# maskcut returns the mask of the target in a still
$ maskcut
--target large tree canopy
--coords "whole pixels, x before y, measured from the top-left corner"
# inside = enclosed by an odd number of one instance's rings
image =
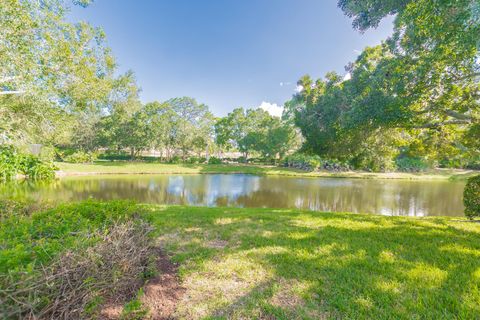
[[[467,125],[480,122],[480,110],[479,106],[480,94],[479,80],[480,76],[480,2],[476,0],[449,0],[386,1],[368,0],[364,1],[348,0],[341,0],[338,5],[349,16],[354,18],[353,26],[362,31],[370,27],[376,27],[382,18],[391,14],[396,14],[394,25],[394,33],[386,42],[382,49],[382,57],[376,60],[369,76],[371,84],[375,85],[372,91],[380,92],[383,88],[390,91],[388,95],[391,99],[384,102],[385,108],[391,109],[391,103],[401,105],[403,111],[397,115],[406,119],[401,124],[405,126],[434,128],[451,124]],[[353,72],[364,72],[358,65]],[[362,56],[357,63],[362,62]]]
[[[365,49],[354,62],[347,67],[351,79],[346,80],[334,73],[327,74],[324,80],[314,81],[308,77],[303,77],[298,83],[304,89],[286,104],[289,113],[295,113],[295,121],[305,137],[304,149],[319,154],[351,161],[378,168],[386,168],[391,160],[401,152],[438,159],[462,152],[469,155],[478,153],[478,146],[474,143],[480,122],[480,57],[479,53],[480,37],[480,2],[471,0],[446,1],[442,0],[423,0],[413,1],[341,0],[338,5],[348,16],[353,18],[353,26],[361,31],[377,26],[384,16],[395,14],[394,34],[381,45]]]
[[[115,60],[106,44],[103,31],[84,22],[73,24],[66,21],[65,17],[71,3],[86,6],[91,1],[85,0],[78,0],[71,2],[61,0],[33,1],[4,0],[0,7],[0,136],[5,140],[28,142],[48,142],[61,131],[71,127],[71,120],[77,116],[83,118],[85,112],[99,111],[107,107],[115,96],[113,92],[121,81],[116,79],[114,74],[116,67]]]

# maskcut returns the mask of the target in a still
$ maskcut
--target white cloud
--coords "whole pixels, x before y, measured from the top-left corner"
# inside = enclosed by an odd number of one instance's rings
[[[350,80],[351,79],[351,75],[352,74],[348,73],[344,76],[343,81]]]
[[[273,104],[268,102],[263,101],[259,107],[257,108],[260,108],[268,112],[270,115],[274,116],[281,117],[283,112],[283,106],[280,106],[274,103]]]
[[[302,87],[304,86],[298,85],[297,84],[295,91],[297,93],[298,93],[302,92],[304,88]]]

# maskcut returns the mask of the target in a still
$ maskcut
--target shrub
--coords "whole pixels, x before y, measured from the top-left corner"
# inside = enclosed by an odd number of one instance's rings
[[[185,163],[190,164],[201,164],[206,162],[206,158],[202,157],[198,157],[192,156],[193,157],[189,157],[185,162]]]
[[[178,156],[176,155],[172,157],[168,160],[168,163],[174,164],[178,164],[181,163],[181,158]]]
[[[212,165],[213,163],[213,165],[218,164],[222,164],[222,160],[216,157],[210,157],[208,161],[208,164]]]
[[[113,161],[127,161],[132,159],[132,157],[127,153],[103,153],[105,154],[100,154],[98,157],[98,159]]]
[[[65,156],[63,160],[66,162],[71,163],[90,163],[96,160],[98,156],[94,153],[91,152],[77,151],[72,154]]]
[[[151,227],[142,220],[137,219],[138,207],[132,203],[121,201],[106,203],[88,201],[71,205],[62,205],[54,209],[41,212],[35,212],[28,216],[4,213],[4,218],[0,227],[0,241],[2,248],[0,259],[0,314],[7,318],[68,318],[74,319],[85,318],[83,312],[88,311],[94,319],[95,310],[105,298],[122,298],[134,294],[142,282],[144,272],[146,272],[153,248],[150,244]]]
[[[346,171],[350,170],[350,166],[347,162],[343,162],[339,160],[333,159],[323,159],[322,162],[322,167],[324,170],[331,171],[337,171],[335,172],[342,171]]]
[[[243,156],[241,156],[237,159],[235,160],[239,163],[247,163],[247,158]]]
[[[475,217],[480,216],[480,175],[469,178],[464,190],[464,198],[465,214],[468,218],[472,219]]]
[[[473,160],[469,162],[465,167],[466,169],[475,170],[480,170],[480,160]]]
[[[283,162],[286,167],[290,167],[299,169],[304,170],[311,171],[316,170],[320,168],[322,164],[322,161],[320,157],[315,155],[316,156],[311,156],[303,154],[298,153],[285,157],[283,161]]]
[[[18,172],[18,156],[16,150],[11,146],[4,146],[0,148],[0,181],[6,181],[11,180],[15,178]]]
[[[307,155],[298,153],[285,157],[283,161],[284,166],[289,167],[295,168],[303,170],[312,171],[321,169],[331,171],[346,171],[350,169],[348,163],[344,162],[334,159],[324,159],[316,155]]]
[[[44,180],[53,179],[55,176],[55,170],[59,170],[53,163],[49,163],[41,161],[38,157],[31,155],[21,155],[19,158],[19,172],[25,175],[27,178]]]
[[[427,170],[429,166],[427,162],[420,158],[406,157],[401,157],[403,158],[398,158],[396,161],[396,165],[398,170],[404,172],[419,172]]]
[[[23,174],[26,178],[35,179],[51,179],[55,177],[55,170],[57,170],[53,163],[40,160],[37,156],[19,153],[13,146],[0,147],[0,181],[5,181],[14,179],[19,174]]]

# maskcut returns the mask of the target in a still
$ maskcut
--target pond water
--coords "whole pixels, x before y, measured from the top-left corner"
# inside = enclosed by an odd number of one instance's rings
[[[106,200],[117,199],[131,199],[146,203],[212,206],[294,208],[314,210],[381,214],[386,215],[419,216],[463,216],[462,195],[465,182],[434,181],[378,180],[335,178],[305,178],[260,176],[237,174],[208,174],[204,175],[131,175],[68,177],[48,183],[19,182],[0,186],[0,197],[28,198],[38,201],[76,201],[90,198]]]

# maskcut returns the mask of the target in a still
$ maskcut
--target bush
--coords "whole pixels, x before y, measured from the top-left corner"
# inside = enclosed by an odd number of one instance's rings
[[[216,157],[210,157],[208,161],[208,164],[213,165],[211,164],[215,165],[218,164],[222,164],[222,160]]]
[[[286,167],[290,167],[300,169],[302,170],[313,171],[321,168],[322,162],[321,158],[318,156],[311,156],[303,154],[298,153],[285,157],[283,160],[283,162]]]
[[[473,160],[469,162],[465,167],[466,169],[475,170],[480,170],[480,160]]]
[[[0,228],[0,242],[2,246],[0,257],[0,313],[5,318],[72,318],[96,318],[94,314],[96,309],[105,298],[119,298],[133,294],[141,284],[143,275],[147,270],[152,250],[149,235],[152,228],[141,220],[137,219],[138,207],[132,203],[119,201],[106,203],[88,201],[71,205],[62,205],[54,209],[41,212],[35,212],[27,216],[5,213]],[[84,315],[86,311],[91,312],[90,316]]]
[[[178,156],[175,156],[171,157],[168,161],[168,163],[174,164],[178,164],[181,163],[181,158]]]
[[[90,152],[78,151],[77,151],[72,154],[68,155],[63,158],[64,161],[70,163],[91,163],[97,159],[97,155],[94,153]]]
[[[25,175],[27,178],[44,180],[53,179],[55,176],[55,170],[59,170],[53,163],[49,163],[41,161],[38,157],[31,155],[21,155],[19,158],[19,172]]]
[[[322,162],[322,169],[329,171],[333,171],[337,172],[342,171],[347,171],[351,169],[349,164],[347,162],[343,162],[335,159],[323,159]]]
[[[476,217],[480,216],[480,175],[469,178],[464,190],[464,198],[465,214],[468,218],[472,219]]]
[[[406,157],[401,157],[403,158],[398,158],[396,161],[396,165],[398,170],[404,172],[419,172],[427,170],[429,166],[427,162],[420,158]]]
[[[99,159],[111,161],[127,161],[132,159],[132,157],[127,153],[106,153],[98,155],[98,159]]]
[[[299,153],[285,157],[283,160],[283,166],[290,167],[308,171],[313,171],[322,169],[329,171],[347,171],[351,168],[347,163],[334,159],[323,159],[316,155],[307,155]]]
[[[247,163],[247,158],[243,156],[241,156],[237,159],[235,160],[239,163]]]
[[[6,181],[11,180],[15,178],[18,172],[18,155],[15,149],[11,146],[4,146],[0,148],[0,181]]]
[[[185,163],[190,164],[202,164],[206,162],[206,158],[204,157],[199,157],[191,156],[193,157],[189,157],[185,162]]]
[[[55,177],[55,172],[58,168],[51,162],[42,161],[36,156],[19,153],[17,149],[12,146],[0,147],[0,181],[8,181],[16,178],[17,174],[23,174],[26,178],[35,179],[51,179]]]

